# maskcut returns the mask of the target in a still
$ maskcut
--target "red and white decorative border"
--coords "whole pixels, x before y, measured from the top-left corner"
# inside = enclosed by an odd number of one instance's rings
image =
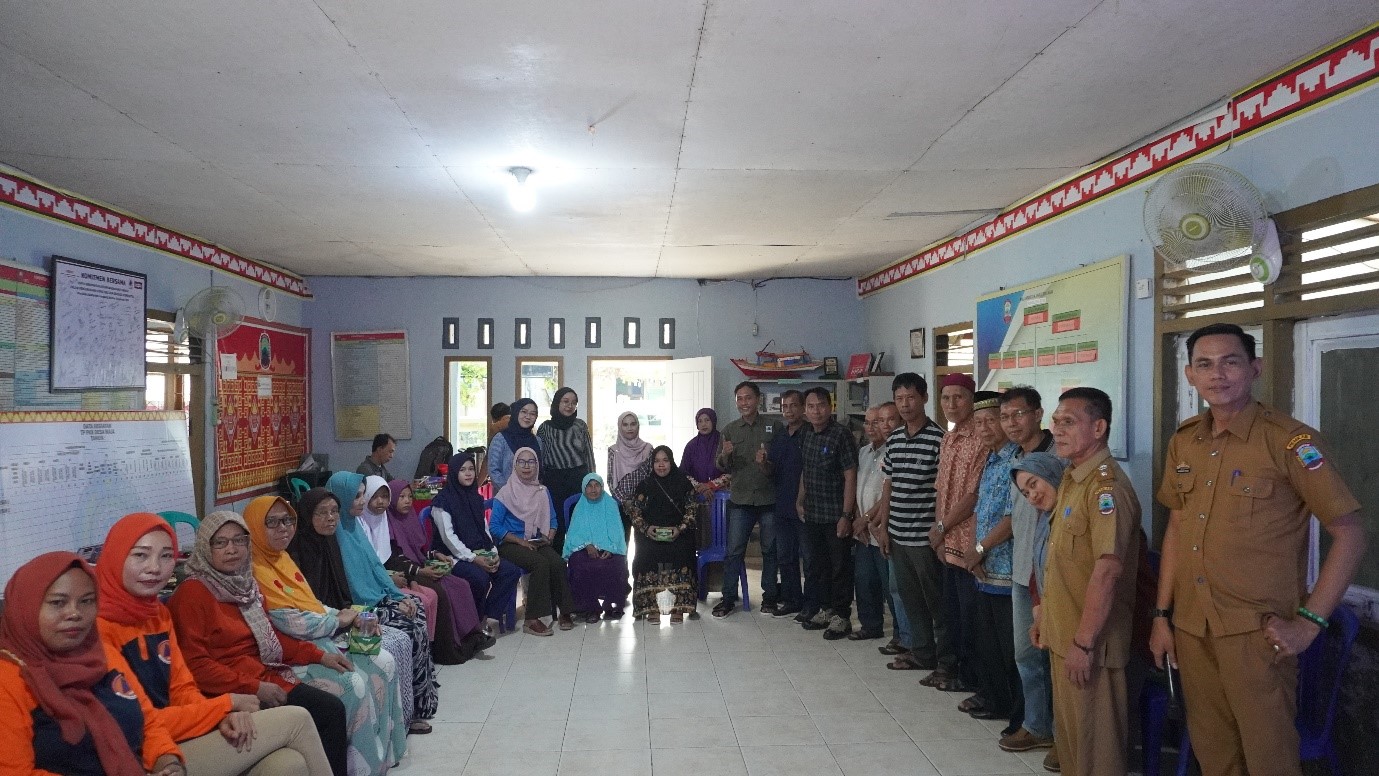
[[[8,205],[139,245],[151,248],[206,265],[303,298],[311,298],[312,294],[302,277],[238,255],[212,244],[168,229],[20,176],[9,170],[0,170],[0,204]]]
[[[1223,114],[1186,129],[1171,132],[1047,192],[1018,205],[966,233],[858,280],[858,296],[865,296],[952,261],[1126,187],[1238,137],[1349,91],[1379,76],[1379,25],[1324,51],[1269,80],[1233,96]]]

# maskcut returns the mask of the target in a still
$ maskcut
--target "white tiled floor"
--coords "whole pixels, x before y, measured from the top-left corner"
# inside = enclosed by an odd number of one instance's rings
[[[404,772],[475,776],[581,776],[814,776],[818,774],[853,776],[993,775],[1042,773],[1043,750],[1019,756],[1001,751],[995,743],[1003,723],[980,723],[955,710],[963,696],[918,686],[919,672],[890,672],[876,649],[882,641],[824,641],[819,632],[806,632],[792,621],[739,610],[726,619],[714,620],[702,604],[703,619],[678,625],[634,623],[629,619],[583,626],[545,638],[509,633],[490,651],[496,659],[441,669],[441,704],[432,736],[412,736]]]

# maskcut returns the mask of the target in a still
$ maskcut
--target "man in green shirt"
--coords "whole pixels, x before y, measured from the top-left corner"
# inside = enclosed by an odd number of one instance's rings
[[[735,609],[738,598],[737,588],[747,544],[755,524],[761,525],[762,581],[762,610],[773,611],[778,599],[773,517],[775,497],[766,450],[771,428],[770,422],[759,414],[760,388],[752,381],[743,381],[735,387],[735,400],[740,416],[722,429],[722,443],[716,459],[719,468],[731,476],[730,499],[727,507],[728,529],[728,549],[724,564],[721,601],[711,610],[714,617],[726,617]]]

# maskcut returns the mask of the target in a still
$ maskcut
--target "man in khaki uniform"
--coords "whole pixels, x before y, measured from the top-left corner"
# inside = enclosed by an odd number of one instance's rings
[[[1052,417],[1056,454],[1069,460],[1053,511],[1041,604],[1036,609],[1033,642],[1050,650],[1056,747],[1062,772],[1083,776],[1104,776],[1126,773],[1129,704],[1125,668],[1129,660],[1135,583],[1134,564],[1138,556],[1141,508],[1128,477],[1111,457],[1107,444],[1112,410],[1110,398],[1097,388],[1079,387],[1064,392]]]
[[[1299,740],[1295,729],[1297,658],[1318,634],[1347,589],[1366,547],[1357,502],[1339,475],[1317,431],[1252,399],[1249,389],[1260,371],[1253,337],[1230,323],[1199,328],[1188,340],[1187,378],[1211,408],[1181,425],[1168,446],[1159,501],[1172,510],[1163,543],[1158,599],[1150,646],[1160,666],[1165,655],[1181,669],[1189,730],[1204,776],[1300,774]],[[1314,513],[1334,540],[1310,597],[1304,592],[1309,515]]]

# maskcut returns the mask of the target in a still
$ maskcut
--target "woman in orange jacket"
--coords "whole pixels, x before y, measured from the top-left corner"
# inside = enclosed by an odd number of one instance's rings
[[[97,593],[93,572],[83,559],[67,551],[43,554],[20,567],[5,586],[6,611],[0,621],[0,730],[4,731],[5,743],[0,746],[0,774],[19,776],[104,774],[108,776],[186,776],[180,751],[167,731],[157,720],[145,695],[120,671],[111,669],[96,633]]]
[[[154,707],[154,714],[181,747],[190,770],[199,776],[232,776],[250,771],[256,776],[330,775],[330,768],[311,717],[305,709],[293,705],[261,710],[256,694],[229,693],[208,697],[201,693],[179,647],[169,611],[157,599],[173,572],[177,549],[176,537],[170,525],[156,514],[138,513],[125,516],[111,527],[103,547],[103,561],[96,568],[100,604],[97,625],[108,659],[128,665],[130,679],[137,682]]]

